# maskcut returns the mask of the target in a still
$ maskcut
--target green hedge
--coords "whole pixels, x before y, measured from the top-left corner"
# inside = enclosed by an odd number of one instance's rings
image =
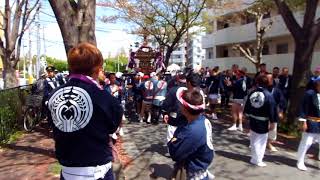
[[[0,143],[4,143],[7,142],[12,134],[21,129],[23,122],[21,117],[22,111],[22,106],[27,92],[17,87],[18,88],[9,89],[0,91]]]

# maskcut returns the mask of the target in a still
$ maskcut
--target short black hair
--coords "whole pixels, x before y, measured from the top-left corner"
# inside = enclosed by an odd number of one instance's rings
[[[262,63],[258,66],[262,67],[260,66],[266,66],[266,64],[265,63]]]
[[[186,81],[190,83],[193,87],[199,87],[200,85],[201,78],[200,78],[199,74],[195,73],[191,73],[186,77]]]
[[[274,69],[281,70],[279,69],[281,68],[277,67],[272,68]]]
[[[115,76],[115,73],[109,73],[108,76],[109,79],[111,76]]]

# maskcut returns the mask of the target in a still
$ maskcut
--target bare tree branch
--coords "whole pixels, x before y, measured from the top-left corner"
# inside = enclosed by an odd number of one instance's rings
[[[22,8],[25,4],[25,0],[23,0],[20,2],[17,1],[17,3],[16,8],[14,13],[12,29],[10,36],[11,36],[10,38],[9,47],[6,48],[9,48],[12,52],[15,49],[16,41],[18,37],[20,28],[22,12]]]
[[[232,47],[234,48],[232,49],[240,51],[245,57],[247,59],[253,63],[253,64],[257,64],[258,63],[252,56],[251,51],[248,47],[246,51],[241,45],[238,44]]]
[[[10,37],[11,29],[10,30],[11,24],[11,20],[10,22],[11,14],[11,10],[9,2],[9,0],[6,0],[5,3],[5,8],[4,25],[4,30],[5,42],[5,46],[3,47],[8,48],[9,48],[9,42],[11,41]],[[4,52],[5,56],[7,56],[8,52],[7,50],[5,51]]]
[[[14,65],[15,67],[20,60],[20,51],[22,42],[22,38],[23,38],[25,32],[30,28],[31,24],[33,24],[37,15],[40,10],[41,6],[40,5],[39,0],[36,1],[37,4],[33,5],[32,10],[32,11],[28,10],[28,5],[27,7],[28,0],[26,2],[26,3],[22,19],[22,25],[20,33],[19,31],[17,46],[16,52],[15,65]],[[35,10],[35,11],[32,18],[30,20],[30,15],[33,10],[34,11]],[[35,8],[33,7],[37,7],[37,9],[33,9]]]

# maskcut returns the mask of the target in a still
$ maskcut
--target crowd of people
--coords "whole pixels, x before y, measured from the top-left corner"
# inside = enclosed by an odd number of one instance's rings
[[[183,71],[175,71],[164,73],[155,73],[145,74],[140,72],[132,73],[110,73],[104,72],[102,67],[103,59],[99,50],[94,45],[83,43],[69,50],[68,57],[69,74],[67,77],[55,76],[53,67],[47,67],[47,77],[43,79],[44,91],[44,106],[48,107],[49,122],[53,128],[56,152],[56,156],[62,166],[61,179],[113,179],[112,168],[113,153],[112,148],[118,137],[123,135],[122,122],[126,120],[144,123],[157,124],[162,122],[167,124],[167,145],[170,156],[175,162],[173,177],[177,179],[211,179],[215,176],[207,170],[214,157],[214,149],[212,139],[212,121],[219,119],[217,108],[230,109],[233,123],[227,130],[243,132],[244,117],[248,122],[249,126],[251,157],[250,163],[260,167],[266,166],[263,159],[266,148],[273,152],[278,150],[271,144],[276,140],[278,122],[285,117],[292,81],[287,67],[281,69],[275,66],[270,74],[267,70],[266,64],[261,64],[259,72],[254,76],[249,75],[246,68],[240,68],[235,64],[228,70],[220,71],[219,67],[210,68],[187,68]],[[301,170],[307,170],[304,162],[305,154],[313,142],[320,142],[320,95],[320,66],[311,79],[304,97],[300,114],[300,119],[304,133],[298,151],[298,158],[297,167]]]

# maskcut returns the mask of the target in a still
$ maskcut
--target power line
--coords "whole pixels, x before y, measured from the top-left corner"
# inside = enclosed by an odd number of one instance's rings
[[[39,12],[48,16],[56,19],[56,17],[55,16],[45,12],[41,10]]]

